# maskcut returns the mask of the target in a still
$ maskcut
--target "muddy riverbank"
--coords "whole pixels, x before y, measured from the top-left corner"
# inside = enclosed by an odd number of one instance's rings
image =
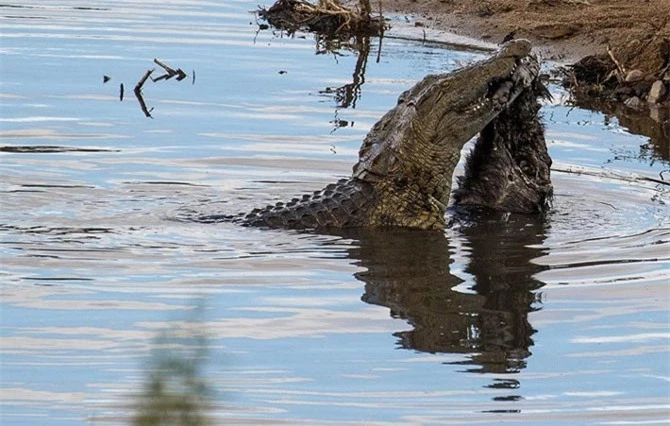
[[[447,31],[497,44],[510,37],[531,39],[542,58],[570,65],[564,83],[573,90],[577,103],[587,106],[595,101],[617,105],[618,110],[653,118],[656,123],[653,133],[662,133],[661,139],[670,139],[670,20],[667,16],[667,0],[647,0],[636,2],[624,0],[510,0],[490,1],[448,0],[385,0],[382,4],[384,12],[389,15],[406,15],[408,24],[423,28]],[[612,110],[613,106],[603,106],[602,110]]]
[[[302,29],[338,39],[367,34],[378,34],[389,28],[408,36],[462,44],[487,45],[492,48],[506,40],[514,38],[526,38],[532,41],[541,58],[558,64],[552,72],[572,94],[571,104],[597,110],[631,124],[627,128],[632,132],[647,135],[666,157],[670,157],[670,22],[663,8],[668,0],[647,0],[634,4],[619,0],[511,0],[470,2],[463,0],[388,0],[380,3],[375,11],[370,3],[352,0],[341,2],[329,1],[316,3],[300,0],[279,0],[270,9],[260,8],[259,15],[269,23],[290,33]],[[379,18],[384,15],[386,23]]]

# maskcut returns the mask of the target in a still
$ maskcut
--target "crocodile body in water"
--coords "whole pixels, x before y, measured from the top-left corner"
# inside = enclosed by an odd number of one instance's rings
[[[455,201],[461,204],[483,206],[511,212],[529,213],[543,211],[551,198],[552,188],[549,178],[550,159],[547,153],[542,126],[537,115],[539,108],[537,98],[547,92],[538,80],[539,64],[531,52],[531,44],[525,40],[514,40],[506,44],[492,57],[451,73],[428,76],[400,96],[397,105],[383,116],[368,133],[360,150],[360,156],[351,176],[312,194],[236,216],[219,216],[220,220],[234,221],[243,225],[301,229],[352,227],[403,227],[423,229],[444,229],[445,213],[450,198],[453,172],[465,143],[481,132],[479,139],[466,167],[466,174],[455,194]]]

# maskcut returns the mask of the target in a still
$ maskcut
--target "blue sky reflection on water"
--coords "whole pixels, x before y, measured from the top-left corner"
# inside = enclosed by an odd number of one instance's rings
[[[426,74],[453,69],[487,54],[391,38],[385,39],[377,63],[378,43],[373,40],[356,108],[338,108],[333,89],[351,83],[358,56],[350,51],[317,55],[313,36],[291,38],[257,30],[250,1],[215,2],[179,0],[174,2],[102,1],[70,1],[46,0],[0,8],[2,40],[0,47],[0,146],[67,149],[57,152],[0,153],[1,356],[0,419],[3,425],[127,424],[159,334],[169,331],[179,338],[188,337],[198,311],[196,330],[208,338],[204,373],[216,399],[207,414],[219,423],[358,424],[609,424],[662,423],[667,420],[670,376],[668,369],[668,242],[670,235],[667,187],[638,177],[657,178],[669,169],[666,155],[652,147],[648,137],[630,134],[613,118],[567,105],[565,93],[553,86],[554,100],[543,107],[549,148],[554,160],[555,208],[544,223],[511,221],[450,228],[439,238],[394,233],[387,235],[318,235],[204,224],[182,219],[201,214],[243,211],[311,191],[349,173],[364,135],[401,93]],[[155,57],[197,75],[195,80],[148,83],[143,92],[154,119],[143,117],[131,90]],[[118,100],[120,82],[125,86],[125,101]]]

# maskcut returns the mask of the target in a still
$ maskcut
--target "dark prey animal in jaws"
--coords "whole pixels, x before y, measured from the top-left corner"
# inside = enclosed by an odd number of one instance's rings
[[[464,176],[459,176],[457,180],[457,188],[452,195],[454,204],[464,206],[483,206],[500,211],[522,213],[541,213],[550,209],[553,196],[553,186],[550,179],[550,169],[552,161],[547,151],[544,135],[544,129],[538,115],[540,108],[538,97],[547,98],[551,97],[547,89],[536,79],[533,86],[523,91],[511,105],[505,109],[481,131],[473,150],[467,158]]]
[[[450,73],[428,76],[400,96],[397,105],[385,114],[371,129],[360,148],[359,159],[350,178],[341,180],[311,194],[235,216],[221,216],[209,219],[228,220],[248,226],[301,229],[356,227],[401,227],[438,230],[445,227],[445,214],[452,190],[452,176],[463,146],[480,132],[479,140],[468,163],[466,174],[455,194],[455,201],[462,204],[482,206],[510,212],[533,213],[545,210],[553,192],[548,173],[551,161],[547,153],[543,128],[537,116],[539,105],[536,97],[545,95],[546,90],[538,80],[539,63],[531,53],[531,43],[521,39],[508,42],[492,57]]]

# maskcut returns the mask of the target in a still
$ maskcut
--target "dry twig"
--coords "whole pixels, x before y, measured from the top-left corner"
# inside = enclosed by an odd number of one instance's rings
[[[607,50],[608,54],[616,66],[619,73],[619,81],[624,81],[624,80],[626,76],[626,71],[622,64],[618,61],[613,52],[611,48],[608,43],[607,48]]]

